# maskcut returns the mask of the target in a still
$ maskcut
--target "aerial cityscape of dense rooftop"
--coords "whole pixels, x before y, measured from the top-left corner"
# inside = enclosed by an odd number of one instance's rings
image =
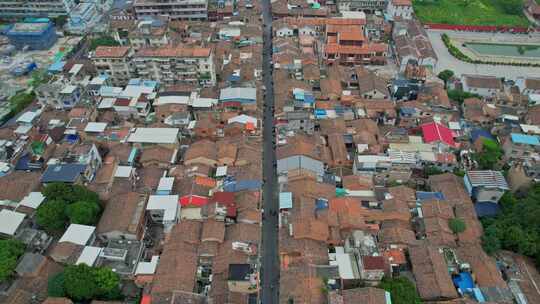
[[[287,304],[540,304],[540,0],[0,0],[0,304]]]

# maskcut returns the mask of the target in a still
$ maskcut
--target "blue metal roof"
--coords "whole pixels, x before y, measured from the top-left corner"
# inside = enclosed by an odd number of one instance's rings
[[[57,61],[50,65],[48,69],[49,72],[60,72],[62,71],[64,66],[65,66],[66,62],[62,61]]]
[[[280,209],[291,209],[293,206],[292,197],[292,193],[290,192],[280,192],[279,195],[279,203]]]
[[[79,176],[85,171],[87,165],[79,164],[63,164],[59,165],[51,165],[47,167],[41,178],[42,183],[61,182],[72,183],[76,181]]]
[[[401,115],[402,114],[403,114],[407,115],[416,113],[416,109],[408,107],[402,107],[404,108],[400,108]]]
[[[478,202],[474,204],[476,212],[478,217],[490,217],[495,216],[499,213],[500,209],[500,208],[499,204],[491,202]]]
[[[523,144],[532,145],[540,145],[540,142],[537,136],[522,134],[516,133],[512,133],[511,135],[511,139],[513,143]]]
[[[324,199],[316,199],[315,203],[316,209],[316,210],[327,209],[328,207],[328,200]]]
[[[430,200],[434,199],[441,200],[445,200],[445,198],[442,192],[433,192],[417,191],[416,193],[417,201],[418,199],[421,203],[422,202],[426,200]]]
[[[480,137],[487,138],[485,139],[495,140],[495,139],[490,132],[484,129],[475,129],[471,131],[471,138],[472,142],[474,142]]]

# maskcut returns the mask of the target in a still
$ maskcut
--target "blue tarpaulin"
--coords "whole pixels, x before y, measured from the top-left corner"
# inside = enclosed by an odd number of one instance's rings
[[[328,200],[324,199],[316,199],[315,203],[316,209],[317,210],[327,209],[328,207]]]
[[[495,216],[499,213],[500,209],[500,208],[499,204],[491,202],[479,202],[475,203],[475,210],[477,214],[478,217],[490,217]]]
[[[471,274],[468,272],[462,272],[458,275],[454,275],[452,279],[456,287],[459,288],[462,294],[468,292],[472,291],[472,288],[475,288],[474,283]]]

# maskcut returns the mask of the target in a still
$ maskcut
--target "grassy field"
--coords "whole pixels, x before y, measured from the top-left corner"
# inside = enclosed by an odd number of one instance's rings
[[[499,0],[413,0],[414,9],[416,14],[423,23],[438,23],[460,25],[480,25],[513,26],[528,26],[529,22],[522,13],[514,14],[509,14]]]

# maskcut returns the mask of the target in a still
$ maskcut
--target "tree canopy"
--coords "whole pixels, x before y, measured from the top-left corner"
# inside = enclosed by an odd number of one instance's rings
[[[62,231],[68,223],[82,224],[87,225],[92,225],[98,222],[101,210],[99,202],[99,196],[95,193],[79,185],[72,185],[60,183],[52,183],[44,188],[43,193],[47,200],[37,208],[37,223],[48,231],[53,232]]]
[[[24,244],[17,240],[10,239],[6,240],[0,240],[0,282],[6,281],[12,274],[14,270],[17,265],[17,261],[20,256],[24,253]]]
[[[473,158],[477,163],[479,169],[484,170],[496,170],[499,161],[503,155],[503,151],[497,142],[493,140],[488,139],[484,138],[482,141],[482,151],[474,154]]]
[[[384,277],[378,287],[383,289],[387,291],[391,294],[391,300],[393,304],[421,304],[421,300],[413,283],[405,277],[391,278]]]
[[[464,232],[466,229],[466,225],[464,221],[462,219],[458,218],[454,218],[449,220],[449,228],[456,234]]]
[[[106,300],[116,300],[121,299],[120,284],[120,278],[118,274],[114,272],[109,268],[103,267],[91,267],[85,264],[71,265],[65,268],[63,273],[57,275],[49,280],[48,291],[50,296],[57,296],[63,293],[74,301],[88,301],[93,299]]]
[[[56,232],[61,231],[66,227],[67,217],[65,211],[66,206],[64,202],[59,200],[55,200],[51,201],[47,201],[39,206],[36,212],[36,219],[38,224],[43,227],[46,231],[51,232]]]
[[[462,104],[465,99],[475,97],[480,98],[481,96],[472,93],[466,92],[459,90],[449,90],[447,91],[449,99],[456,101],[460,104]]]
[[[442,71],[438,74],[438,78],[439,78],[444,81],[445,87],[446,87],[448,80],[454,76],[454,72],[450,70],[447,69]]]
[[[80,201],[74,203],[67,206],[66,211],[68,217],[71,223],[78,224],[89,225],[93,225],[97,223],[99,219],[100,207],[98,203],[91,201]]]
[[[504,249],[509,250],[535,258],[537,265],[540,265],[540,221],[537,220],[540,218],[540,183],[535,183],[524,196],[516,195],[509,192],[505,193],[499,202],[502,210],[495,218],[482,219],[485,233],[482,239],[485,251],[490,254],[494,253],[500,249]]]
[[[119,46],[120,44],[112,37],[107,35],[103,35],[103,36],[98,37],[91,40],[90,43],[90,50],[94,50],[99,46]]]

